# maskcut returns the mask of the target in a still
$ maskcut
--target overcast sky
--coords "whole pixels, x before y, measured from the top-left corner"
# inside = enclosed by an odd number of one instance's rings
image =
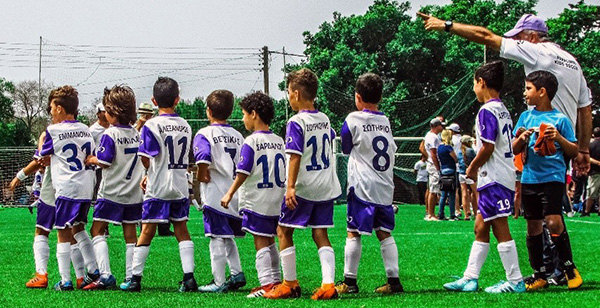
[[[337,11],[343,15],[363,14],[373,1],[343,0],[283,0],[261,1],[253,0],[183,1],[29,1],[0,0],[2,11],[0,15],[0,77],[16,82],[38,78],[39,36],[43,37],[42,53],[43,59],[42,77],[55,85],[68,84],[76,85],[81,95],[81,103],[88,105],[101,94],[103,87],[121,83],[129,84],[135,91],[139,102],[150,99],[152,85],[158,75],[171,76],[180,82],[182,97],[188,99],[198,96],[206,96],[212,90],[220,88],[229,89],[240,96],[253,90],[262,90],[263,83],[259,54],[262,45],[279,52],[285,46],[287,52],[301,54],[304,49],[302,33],[307,30],[314,33],[323,22],[332,20],[332,12]],[[556,17],[572,0],[540,0],[536,9],[542,18]],[[283,57],[273,53],[270,71],[271,95],[277,98],[284,96],[276,87],[283,75],[281,71]],[[451,1],[412,0],[412,14],[426,4],[445,4]],[[288,62],[300,61],[301,57],[286,57]],[[600,4],[600,0],[586,0],[591,4]]]

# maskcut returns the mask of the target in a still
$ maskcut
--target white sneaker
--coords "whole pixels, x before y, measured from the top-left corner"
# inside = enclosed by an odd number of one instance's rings
[[[574,217],[575,216],[575,212],[573,211],[569,212],[567,214],[568,217]]]
[[[430,221],[430,217],[432,217],[428,214],[427,213],[424,217],[425,222],[426,221]]]

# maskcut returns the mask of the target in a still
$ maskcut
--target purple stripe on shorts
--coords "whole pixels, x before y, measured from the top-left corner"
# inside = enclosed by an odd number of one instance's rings
[[[38,200],[37,213],[36,222],[36,226],[46,231],[50,231],[53,229],[54,225],[56,208],[45,203],[41,200]]]
[[[204,206],[203,211],[203,216],[205,232],[205,236],[210,237],[224,238],[243,237],[246,235],[242,230],[242,219],[230,216],[211,208],[210,206]]]
[[[511,190],[499,184],[487,186],[479,191],[479,198],[478,203],[479,211],[486,222],[497,218],[509,216],[511,213],[511,208],[514,202],[514,191]]]
[[[70,227],[79,224],[86,224],[87,220],[88,212],[91,204],[90,200],[80,200],[72,199],[64,197],[58,197],[55,201],[56,208],[55,217],[55,229],[62,229]]]
[[[142,215],[142,204],[121,204],[104,199],[98,199],[94,207],[93,220],[104,221],[117,224],[126,223],[135,223],[141,221]]]
[[[144,200],[142,207],[142,223],[157,223],[168,222],[169,220],[176,221],[187,221],[189,216],[189,199],[186,198],[179,200],[166,201],[159,199],[154,199]]]
[[[265,216],[254,212],[249,210],[242,210],[241,212],[243,216],[242,223],[242,230],[251,234],[260,236],[269,237],[275,237],[277,233],[278,217],[276,216]]]

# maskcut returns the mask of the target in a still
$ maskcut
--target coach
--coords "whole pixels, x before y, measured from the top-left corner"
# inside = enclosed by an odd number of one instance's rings
[[[552,106],[567,116],[570,120],[577,133],[579,153],[572,163],[578,175],[586,175],[590,168],[589,144],[592,130],[591,99],[588,93],[587,84],[579,64],[573,56],[558,45],[548,40],[548,29],[544,21],[531,14],[523,15],[513,29],[504,34],[503,38],[482,27],[457,23],[451,20],[445,21],[420,12],[416,14],[424,20],[425,30],[445,31],[455,34],[475,43],[483,44],[494,50],[499,51],[501,57],[517,61],[524,65],[526,75],[534,71],[541,70],[549,71],[555,75],[559,82],[558,90],[552,102]]]

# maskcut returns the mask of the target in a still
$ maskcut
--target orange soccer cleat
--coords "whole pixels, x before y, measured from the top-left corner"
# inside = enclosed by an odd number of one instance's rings
[[[47,288],[48,284],[48,274],[42,274],[36,273],[34,277],[29,280],[26,284],[27,289],[28,288]]]
[[[79,277],[81,278],[77,278],[76,281],[76,287],[77,289],[81,289],[82,288],[81,286],[84,280],[84,277]]]
[[[277,299],[298,298],[301,296],[301,291],[300,287],[296,281],[293,282],[286,281],[276,286],[271,290],[262,296],[269,299]]]
[[[311,299],[316,300],[323,300],[334,299],[338,298],[338,294],[334,284],[323,284],[320,288],[315,291],[311,297]]]

